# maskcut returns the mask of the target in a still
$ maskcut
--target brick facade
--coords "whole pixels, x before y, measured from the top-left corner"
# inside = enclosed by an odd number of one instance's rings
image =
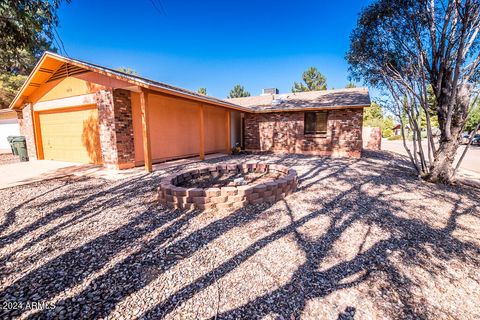
[[[100,140],[104,164],[107,168],[116,169],[121,169],[133,167],[135,158],[134,151],[134,139],[132,113],[131,99],[129,90],[115,89],[113,90],[103,90],[96,92],[95,97],[99,114],[99,122]]]
[[[310,154],[315,155],[360,157],[362,148],[362,129],[363,109],[341,109],[328,111],[327,129],[327,133],[322,135],[304,134],[304,112],[279,112],[255,114],[245,114],[245,149],[250,150]]]
[[[34,130],[33,121],[33,117],[32,108],[31,104],[26,104],[22,110],[17,113],[17,117],[20,129],[20,134],[26,138],[27,150],[29,159],[36,159],[36,150]]]
[[[381,150],[381,140],[382,142],[381,128],[377,127],[365,127],[364,126],[362,136],[363,134],[363,147],[364,149],[375,150]]]

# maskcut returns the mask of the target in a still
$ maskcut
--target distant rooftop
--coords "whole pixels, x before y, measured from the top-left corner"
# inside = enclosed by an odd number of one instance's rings
[[[370,100],[368,88],[348,88],[343,89],[316,91],[280,94],[266,94],[258,96],[254,96],[241,98],[225,99],[225,101],[247,108],[257,112],[289,111],[293,111],[297,109],[321,109],[353,107],[366,107],[370,105]]]

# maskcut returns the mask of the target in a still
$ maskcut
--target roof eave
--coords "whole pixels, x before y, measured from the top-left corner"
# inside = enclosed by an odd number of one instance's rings
[[[309,107],[303,108],[281,109],[275,109],[255,110],[251,110],[251,112],[256,113],[262,113],[283,112],[291,112],[312,111],[328,110],[349,109],[359,109],[363,108],[370,107],[370,105],[366,105],[362,104],[363,105],[352,105],[324,107]]]
[[[50,52],[46,51],[39,60],[28,77],[27,78],[18,91],[15,97],[10,104],[8,108],[12,110],[18,109],[17,104],[19,100],[21,97],[21,95],[25,89],[29,84],[30,83],[33,76],[39,68],[41,64],[42,64],[46,57],[49,53]]]
[[[154,91],[169,93],[178,96],[190,98],[193,98],[198,101],[240,111],[247,112],[251,112],[249,109],[235,104],[206,97],[204,99],[203,97],[176,90],[172,88],[167,88],[156,86],[136,78],[126,75],[115,73],[99,66],[94,66],[47,51],[42,56],[20,89],[8,108],[13,109],[18,109],[22,106],[18,104],[23,92],[30,82],[32,78],[46,58],[48,56],[59,60],[88,70],[94,72],[118,79],[140,87]]]

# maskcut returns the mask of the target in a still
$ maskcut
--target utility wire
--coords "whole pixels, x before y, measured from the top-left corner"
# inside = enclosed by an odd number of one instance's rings
[[[63,51],[63,54],[68,57],[70,57],[66,50],[63,42],[61,38],[58,33],[57,29],[55,27],[54,30],[55,33],[54,37],[55,41],[59,46],[61,51]],[[56,39],[57,37],[58,38],[58,42]],[[55,39],[55,34],[57,36],[56,37]]]
[[[165,16],[167,15],[165,8],[162,2],[162,0],[157,0],[157,2],[159,5],[161,9]]]
[[[166,17],[166,13],[162,4],[160,0],[157,1],[159,2],[153,1],[155,0],[150,0],[150,2],[155,9],[160,15],[165,15]]]

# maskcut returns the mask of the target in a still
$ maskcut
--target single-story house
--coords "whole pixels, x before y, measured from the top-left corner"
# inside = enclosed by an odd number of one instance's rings
[[[402,126],[401,124],[397,124],[393,127],[392,131],[393,130],[395,136],[400,136],[401,134],[401,130]],[[409,125],[405,125],[404,130],[405,135],[408,136],[410,131],[410,129]]]
[[[255,150],[294,153],[327,156],[339,156],[360,157],[362,148],[362,134],[363,108],[370,106],[370,98],[367,88],[353,88],[347,89],[317,91],[281,94],[275,89],[268,89],[266,93],[259,96],[229,99],[225,101],[250,109],[251,112],[245,113],[245,134],[244,145],[246,150]]]
[[[16,112],[9,109],[0,109],[0,152],[10,152],[11,150],[10,146],[7,139],[8,136],[17,136],[20,134],[20,130],[17,118]]]
[[[198,156],[202,159],[209,153],[230,152],[232,146],[239,144],[249,149],[336,155],[360,156],[361,148],[362,108],[370,105],[367,89],[350,89],[286,95],[269,94],[257,97],[261,103],[239,99],[223,100],[108,68],[47,52],[42,57],[10,105],[10,109],[17,111],[21,134],[25,136],[30,158],[101,164],[109,168],[120,169],[143,165],[150,172],[153,163],[173,159]],[[280,141],[293,144],[280,147]]]

